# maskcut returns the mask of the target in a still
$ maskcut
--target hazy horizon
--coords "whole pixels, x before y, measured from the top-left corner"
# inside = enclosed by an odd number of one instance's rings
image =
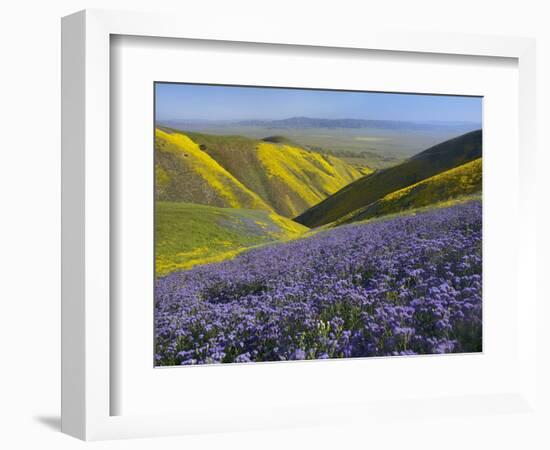
[[[228,122],[254,120],[270,121],[301,117],[320,119],[347,119],[439,123],[469,123],[482,125],[482,97],[437,95],[433,94],[410,94],[282,88],[209,85],[170,83],[155,83],[155,121],[160,122],[178,121],[199,122]]]
[[[159,118],[156,121],[160,123],[165,122],[181,122],[203,124],[213,123],[214,124],[221,124],[225,123],[230,124],[240,122],[247,122],[256,120],[263,122],[273,122],[285,120],[296,119],[332,120],[363,120],[370,121],[414,123],[425,124],[475,124],[481,127],[481,123],[476,121],[471,121],[465,120],[461,121],[451,120],[413,120],[391,119],[363,119],[356,117],[336,117],[332,118],[309,116],[289,116],[287,117],[268,118],[256,119],[251,117],[232,119],[210,119],[188,118],[165,118],[167,119]]]

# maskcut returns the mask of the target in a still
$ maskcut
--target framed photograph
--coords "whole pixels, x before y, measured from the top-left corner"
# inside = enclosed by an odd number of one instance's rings
[[[188,84],[158,82],[155,91],[155,366],[258,362],[482,352],[482,97],[240,86]]]
[[[373,31],[329,36],[314,27],[282,34],[268,27],[262,32],[229,26],[211,31],[164,15],[86,11],[63,18],[63,176],[62,431],[86,440],[299,426],[403,421],[403,410],[412,416],[447,417],[449,430],[455,417],[493,416],[505,411],[524,417],[537,413],[536,359],[535,224],[533,187],[535,100],[533,40],[519,38]]]

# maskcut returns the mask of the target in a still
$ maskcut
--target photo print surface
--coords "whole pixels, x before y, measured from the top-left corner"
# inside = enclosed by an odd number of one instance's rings
[[[155,366],[169,366],[476,352],[482,351],[482,97],[214,85],[156,82],[155,87],[154,159],[155,193]]]

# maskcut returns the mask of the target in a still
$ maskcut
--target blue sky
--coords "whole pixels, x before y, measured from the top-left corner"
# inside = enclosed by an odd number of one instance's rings
[[[478,97],[467,97],[335,91],[221,86],[164,83],[156,83],[156,120],[238,120],[253,119],[264,120],[303,116],[319,118],[345,118],[416,121],[462,121],[482,123],[482,99]]]

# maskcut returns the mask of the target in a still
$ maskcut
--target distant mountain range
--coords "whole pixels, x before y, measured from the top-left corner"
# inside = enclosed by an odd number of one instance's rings
[[[451,130],[461,132],[472,131],[481,127],[480,123],[460,121],[408,121],[386,120],[372,120],[348,118],[334,119],[303,117],[292,117],[290,118],[274,120],[242,120],[238,121],[192,120],[169,120],[159,121],[159,123],[168,126],[176,127],[195,126],[201,125],[205,127],[220,126],[236,126],[256,127],[280,129],[300,129],[315,128],[338,129],[377,129],[381,130],[440,131]]]
[[[255,120],[239,121],[238,124],[244,126],[254,126],[270,128],[279,128],[283,129],[288,128],[349,128],[356,129],[360,128],[392,130],[445,130],[450,129],[471,130],[480,128],[480,125],[472,122],[437,122],[433,121],[427,122],[384,120],[372,120],[345,118],[341,119],[330,119],[303,117],[294,117],[290,118],[277,120]]]

